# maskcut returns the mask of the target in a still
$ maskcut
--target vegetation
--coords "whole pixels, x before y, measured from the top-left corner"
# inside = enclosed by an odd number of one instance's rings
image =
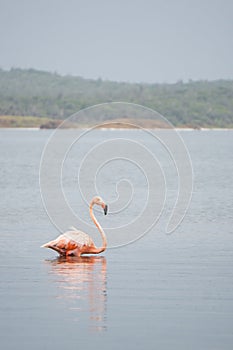
[[[58,121],[51,123],[52,120],[63,120],[81,109],[100,103],[118,101],[136,103],[154,109],[167,118],[174,126],[207,127],[233,127],[233,80],[201,81],[184,83],[180,81],[175,84],[140,84],[125,83],[97,80],[90,80],[79,77],[67,76],[61,76],[55,73],[33,70],[13,69],[6,71],[0,69],[0,116],[0,126],[37,126],[43,124],[46,128],[46,123],[52,127],[58,126]],[[83,124],[88,124],[88,120],[84,120]]]
[[[59,125],[61,121],[59,121],[44,117],[26,116],[6,116],[8,115],[1,116],[0,114],[0,127],[6,127],[4,128],[15,127],[28,127],[26,128],[33,127],[44,127],[49,128],[49,126],[57,126]]]

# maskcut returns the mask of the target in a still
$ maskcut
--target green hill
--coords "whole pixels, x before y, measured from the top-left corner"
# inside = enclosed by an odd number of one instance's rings
[[[181,81],[174,84],[146,84],[106,81],[85,79],[81,77],[67,76],[61,76],[55,73],[51,73],[32,69],[27,70],[21,69],[13,69],[6,71],[0,69],[0,115],[14,117],[20,116],[22,121],[22,116],[39,117],[63,120],[79,110],[89,106],[105,102],[119,101],[135,103],[154,109],[164,116],[172,123],[176,126],[209,127],[233,127],[233,80],[201,81],[184,83]]]

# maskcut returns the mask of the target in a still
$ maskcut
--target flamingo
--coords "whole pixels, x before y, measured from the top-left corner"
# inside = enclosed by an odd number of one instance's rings
[[[79,257],[83,254],[98,254],[106,250],[107,244],[107,240],[104,232],[102,228],[95,217],[93,213],[93,205],[98,205],[102,207],[106,216],[108,207],[105,203],[101,197],[96,196],[91,200],[89,208],[91,218],[97,227],[101,235],[102,239],[102,247],[96,247],[93,241],[89,235],[73,227],[70,228],[70,230],[60,235],[54,240],[50,241],[40,247],[48,248],[52,249],[56,251],[63,257],[67,257],[72,256]]]

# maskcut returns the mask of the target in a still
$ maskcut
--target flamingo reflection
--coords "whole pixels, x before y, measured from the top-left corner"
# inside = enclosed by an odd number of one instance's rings
[[[106,329],[106,302],[107,298],[106,287],[106,259],[102,256],[98,257],[94,256],[84,257],[60,257],[54,260],[50,261],[52,273],[57,277],[56,281],[58,282],[59,289],[59,293],[58,297],[69,301],[69,309],[77,311],[76,317],[79,321],[81,316],[85,317],[83,312],[87,311],[89,315],[90,326],[92,330],[98,331],[102,331]]]

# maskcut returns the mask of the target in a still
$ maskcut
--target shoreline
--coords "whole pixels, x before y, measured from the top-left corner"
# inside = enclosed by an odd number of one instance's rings
[[[184,131],[194,131],[198,132],[205,131],[233,131],[233,128],[214,128],[216,127],[210,128],[202,128],[198,129],[194,128],[185,128],[180,127],[176,128],[147,128],[143,127],[137,128],[116,128],[110,127],[100,128],[96,128],[91,126],[89,127],[69,128],[61,128],[58,130],[83,130],[94,129],[104,131],[106,131],[111,130],[109,131],[118,130],[124,131],[131,130],[137,130],[135,131],[142,130],[149,130],[153,131],[154,130],[158,131],[159,130],[163,131],[167,130]],[[0,127],[0,130],[17,130],[26,131],[24,130],[31,131],[40,131],[49,130],[53,131],[57,129],[58,128],[50,128],[30,127]]]
[[[77,121],[72,122],[72,121],[64,123],[67,120],[53,119],[46,117],[24,116],[12,116],[0,115],[0,129],[8,129],[33,130],[55,130],[60,127],[60,129],[79,129],[81,130],[94,129],[94,128],[102,130],[138,130],[142,129],[149,130],[161,130],[172,129],[178,131],[189,131],[193,130],[197,131],[216,130],[233,130],[233,125],[223,127],[215,126],[217,125],[207,126],[195,125],[195,122],[191,122],[186,124],[180,124],[176,126],[172,125],[169,121],[165,122],[159,120],[149,119],[141,118],[143,119],[133,118],[116,118],[112,120],[98,121],[92,120],[88,122],[83,122],[78,123]]]

